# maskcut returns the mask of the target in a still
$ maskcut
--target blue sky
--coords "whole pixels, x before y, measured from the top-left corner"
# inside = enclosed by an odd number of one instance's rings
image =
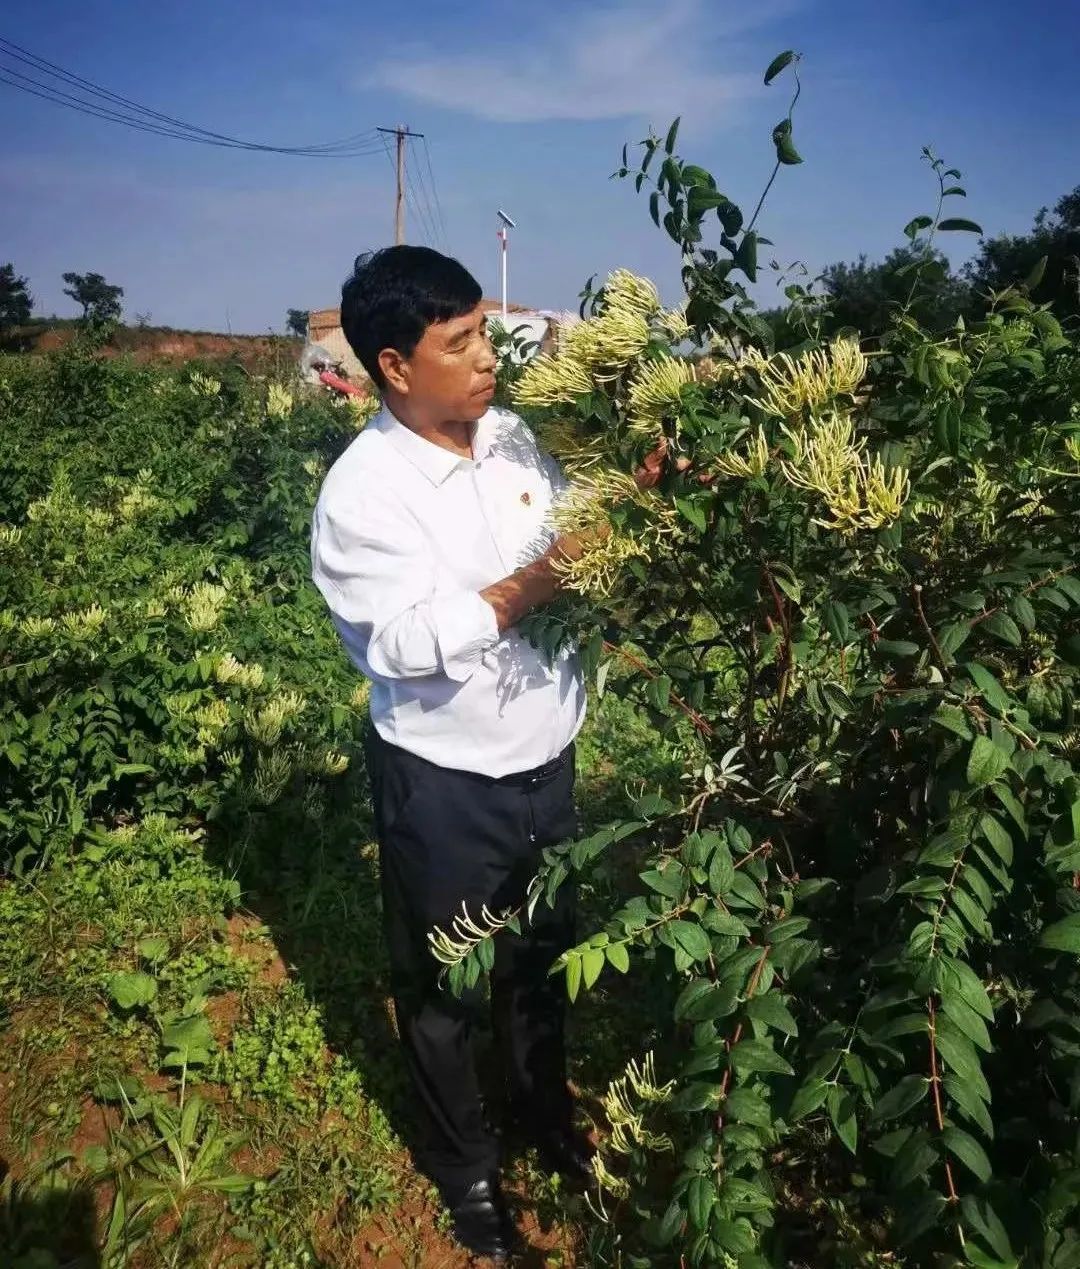
[[[1080,6],[1070,0],[952,0],[886,5],[849,0],[672,0],[522,5],[475,0],[459,9],[437,0],[400,5],[338,0],[303,6],[271,0],[199,0],[151,5],[133,0],[39,0],[3,6],[0,35],[115,91],[205,127],[279,145],[321,141],[403,121],[427,135],[446,232],[432,241],[472,268],[489,295],[498,292],[495,208],[505,207],[518,221],[511,254],[511,298],[539,307],[571,308],[586,276],[623,266],[654,276],[668,300],[678,299],[678,258],[628,183],[608,180],[623,145],[683,114],[682,157],[712,169],[725,193],[751,208],[772,167],[771,128],[787,109],[787,83],[762,87],[763,67],[784,47],[802,51],[804,89],[793,132],[805,164],[781,172],[760,224],[784,262],[802,258],[813,270],[836,259],[884,255],[912,215],[932,209],[933,182],[918,154],[925,143],[962,170],[969,199],[957,209],[993,232],[1026,230],[1035,211],[1080,182],[1080,75]],[[333,305],[354,254],[393,240],[393,173],[385,155],[329,161],[222,150],[153,137],[72,113],[0,84],[0,258],[30,277],[38,312],[71,314],[60,273],[95,269],[125,288],[125,311],[178,327],[255,332],[282,328],[286,308]],[[424,243],[431,236],[413,211],[407,240]],[[769,278],[758,290],[765,303],[776,293]],[[972,241],[956,235],[957,260]]]

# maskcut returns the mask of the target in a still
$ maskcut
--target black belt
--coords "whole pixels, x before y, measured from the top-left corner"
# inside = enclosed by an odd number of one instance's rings
[[[576,745],[572,742],[559,755],[545,763],[525,771],[512,773],[499,777],[493,777],[463,769],[442,769],[452,770],[459,775],[489,784],[527,787],[543,783],[563,770],[572,759]],[[438,765],[386,741],[372,725],[367,735],[367,744],[396,751],[409,759],[434,768]]]
[[[493,783],[504,785],[528,786],[544,782],[559,773],[569,763],[573,748],[572,744],[555,758],[545,763],[526,771],[518,773],[513,773],[493,779]]]

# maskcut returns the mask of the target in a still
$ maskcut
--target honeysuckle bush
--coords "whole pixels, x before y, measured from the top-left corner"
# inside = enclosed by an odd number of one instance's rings
[[[823,303],[810,285],[789,283],[786,321],[764,323],[744,288],[758,276],[758,209],[748,221],[710,173],[676,155],[677,128],[647,138],[636,168],[625,151],[618,175],[648,190],[652,217],[681,250],[686,304],[667,311],[650,282],[621,271],[584,296],[581,323],[516,379],[514,397],[572,477],[557,525],[583,534],[584,554],[564,567],[567,595],[529,625],[545,648],[575,639],[600,695],[615,661],[636,672],[611,677],[685,753],[685,778],[673,788],[640,790],[624,817],[551,850],[519,912],[466,914],[431,940],[455,987],[472,984],[492,962],[492,943],[573,875],[615,886],[622,902],[556,965],[571,999],[629,973],[643,1021],[641,1047],[610,1087],[597,1171],[590,1263],[630,1266],[861,1263],[1080,1266],[1080,731],[1073,710],[1080,655],[1080,360],[1076,338],[1019,286],[988,298],[985,319],[932,335],[902,305],[880,338],[820,337]],[[948,212],[958,174],[926,151],[939,193],[935,212],[909,222],[911,296],[934,281],[937,236],[979,227]],[[641,490],[631,474],[662,441],[668,458],[659,483]],[[790,110],[773,133],[777,170],[797,163]],[[782,54],[765,79],[797,72],[797,57]],[[776,330],[799,331],[797,345],[775,347]]]
[[[0,720],[0,863],[20,876],[64,857],[91,837],[157,814],[186,825],[227,818],[235,836],[251,832],[288,790],[316,813],[343,772],[366,701],[307,580],[306,528],[322,474],[364,419],[353,407],[235,374],[190,368],[174,373],[103,360],[81,345],[47,360],[7,358],[0,365],[0,672],[5,707]]]

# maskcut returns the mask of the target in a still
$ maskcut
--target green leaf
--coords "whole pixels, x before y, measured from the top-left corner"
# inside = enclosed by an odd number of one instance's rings
[[[648,793],[634,800],[633,805],[634,815],[644,820],[666,814],[672,810],[672,805],[663,797],[656,793]]]
[[[681,120],[681,116],[675,119],[671,125],[667,134],[664,145],[665,152],[669,155],[673,153],[679,127]]]
[[[978,823],[980,831],[991,846],[999,856],[1006,867],[1010,867],[1013,861],[1013,844],[1012,837],[997,818],[989,812],[984,812],[980,815]]]
[[[1006,1229],[986,1199],[980,1199],[973,1195],[965,1195],[961,1201],[961,1209],[966,1221],[989,1245],[995,1254],[1003,1258],[1008,1258],[1014,1255]]]
[[[734,881],[735,873],[730,851],[725,843],[721,842],[715,846],[709,862],[708,877],[709,888],[715,896],[724,896],[729,892]]]
[[[878,639],[874,646],[876,650],[897,657],[909,657],[917,655],[920,651],[919,645],[913,642],[904,640],[896,640]]]
[[[914,240],[921,231],[930,227],[933,223],[933,218],[926,215],[919,215],[911,220],[905,227],[903,233],[910,239]]]
[[[166,958],[169,951],[169,944],[167,939],[160,937],[145,937],[137,941],[136,948],[139,956],[153,964]]]
[[[902,1189],[916,1179],[925,1176],[929,1170],[938,1160],[938,1154],[931,1144],[926,1133],[922,1131],[915,1131],[895,1157],[891,1173],[892,1184],[898,1189]]]
[[[649,681],[645,689],[645,696],[648,703],[660,713],[665,713],[669,710],[672,685],[670,677],[662,674]]]
[[[960,996],[951,994],[943,997],[944,1012],[974,1044],[985,1052],[992,1052],[992,1045],[985,1021]]]
[[[162,1037],[165,1047],[170,1050],[175,1050],[182,1058],[186,1056],[189,1060],[194,1053],[209,1049],[213,1042],[213,1036],[207,1019],[201,1015],[182,1019],[165,1028]]]
[[[1022,834],[1027,835],[1027,825],[1025,813],[1022,805],[1012,792],[1004,783],[998,782],[992,786],[991,791],[1016,824]]]
[[[688,196],[688,210],[691,216],[699,216],[714,208],[726,208],[730,203],[728,196],[716,190],[700,186],[693,186]],[[686,168],[683,174],[686,179],[690,169]]]
[[[829,1089],[827,1105],[831,1121],[838,1136],[850,1153],[855,1154],[856,1150],[858,1130],[856,1115],[857,1099],[853,1094],[842,1091],[837,1085]]]
[[[1064,593],[1072,600],[1073,604],[1080,605],[1080,579],[1070,574],[1065,573],[1056,578],[1056,589]]]
[[[735,255],[735,263],[746,275],[751,282],[755,282],[757,275],[757,234],[751,230],[743,235]]]
[[[986,631],[1000,640],[1014,647],[1019,647],[1022,642],[1022,635],[1015,621],[1004,612],[999,610],[986,618],[981,624]]]
[[[969,620],[962,620],[948,624],[939,634],[939,646],[943,655],[948,658],[952,657],[967,640],[971,633],[971,625]]]
[[[772,137],[778,162],[783,165],[799,165],[803,160],[792,142],[792,123],[789,117],[779,122],[773,130]]]
[[[851,628],[850,615],[846,606],[838,601],[830,600],[823,606],[822,615],[825,626],[830,636],[838,645],[843,646],[849,641]]]
[[[971,232],[981,236],[983,232],[982,228],[975,222],[964,218],[949,218],[939,221],[937,226],[939,230],[948,232],[953,231]]]
[[[786,50],[774,58],[770,63],[764,75],[764,83],[767,87],[785,68],[795,60],[796,54],[794,50]]]
[[[985,1078],[982,1074],[976,1053],[970,1041],[956,1028],[948,1029],[943,1020],[939,1019],[935,1031],[935,1046],[949,1068],[961,1078],[976,1083],[981,1087],[985,1087]]]
[[[678,1091],[670,1104],[672,1109],[679,1113],[692,1113],[716,1106],[720,1095],[720,1085],[699,1081],[694,1081]]]
[[[1019,1261],[1014,1257],[1004,1261],[993,1257],[987,1253],[973,1240],[969,1240],[965,1245],[966,1263],[976,1269],[1019,1269]]]
[[[567,955],[566,964],[566,985],[568,997],[572,1004],[576,999],[580,987],[582,967],[582,957],[570,951]]]
[[[1000,776],[1009,766],[1009,758],[986,735],[980,735],[975,738],[969,756],[967,767],[967,781],[975,788],[987,786]]]
[[[946,1198],[936,1190],[921,1190],[914,1200],[901,1209],[899,1229],[900,1242],[905,1245],[914,1242],[929,1230],[938,1225],[941,1214],[946,1205]],[[937,1159],[937,1154],[932,1151],[933,1161]]]
[[[931,716],[933,721],[965,739],[972,739],[972,733],[966,712],[961,708],[948,704],[943,703],[936,708]]]
[[[1052,950],[1080,954],[1080,912],[1070,915],[1044,928],[1039,941],[1041,946]]]
[[[705,911],[701,918],[702,925],[711,932],[722,935],[739,938],[747,937],[750,931],[745,923],[733,915],[718,908],[710,908]]]
[[[693,961],[703,962],[707,961],[711,953],[711,946],[708,936],[699,924],[682,920],[674,920],[668,927],[677,943]]]
[[[766,1129],[772,1128],[772,1113],[768,1102],[757,1092],[744,1087],[739,1087],[727,1095],[722,1108],[724,1115],[736,1121],[750,1124]]]
[[[1002,712],[1009,710],[1015,704],[1004,690],[992,672],[978,662],[966,662],[963,667],[971,677],[976,686],[989,705]]]
[[[779,944],[804,932],[811,925],[808,917],[794,916],[785,919],[770,926],[765,931],[765,938],[771,944]]]
[[[825,1080],[819,1078],[805,1083],[797,1090],[791,1104],[788,1114],[789,1119],[794,1122],[811,1113],[822,1105],[825,1101],[830,1087]]]
[[[837,717],[842,719],[848,717],[854,709],[854,704],[848,694],[840,685],[833,683],[826,683],[821,685],[821,692],[832,713]]]
[[[954,988],[966,1003],[986,1020],[991,1023],[994,1019],[994,1010],[983,984],[971,968],[963,961],[951,958],[943,958],[944,981],[942,989],[944,995]]]
[[[489,974],[495,965],[495,948],[493,938],[484,938],[477,946],[475,952],[481,971]]]
[[[793,1075],[794,1071],[788,1062],[764,1041],[755,1039],[745,1039],[731,1049],[730,1058],[732,1065],[742,1074],[753,1072],[761,1072],[788,1075]]]
[[[616,942],[608,945],[604,952],[610,964],[620,973],[628,973],[630,962],[626,944],[622,942]]]
[[[737,899],[743,903],[759,910],[763,909],[765,905],[765,899],[758,885],[742,870],[736,870],[730,892],[732,897],[730,902],[734,903]]]
[[[705,510],[700,500],[691,498],[675,497],[675,503],[682,516],[703,534],[707,530],[707,524]]]
[[[945,1127],[941,1135],[941,1140],[946,1149],[962,1162],[983,1182],[989,1181],[992,1171],[990,1162],[983,1149],[973,1137],[964,1130],[954,1126]]]
[[[875,1104],[873,1111],[873,1118],[878,1121],[883,1121],[900,1116],[908,1111],[926,1096],[929,1088],[928,1080],[923,1075],[910,1075],[902,1078],[890,1087]]]
[[[687,1192],[687,1210],[690,1222],[696,1229],[703,1230],[707,1228],[712,1209],[716,1201],[716,1186],[710,1178],[699,1175],[691,1178]]]
[[[769,992],[752,998],[746,1005],[746,1013],[752,1019],[792,1036],[797,1035],[798,1029],[794,1018],[781,997],[774,992]]]
[[[683,888],[683,871],[681,866],[669,865],[663,872],[656,870],[649,870],[640,874],[640,879],[646,886],[660,894],[670,898],[677,899],[682,896]]]
[[[1030,632],[1034,630],[1037,623],[1035,611],[1029,600],[1022,594],[1014,597],[1010,602],[1010,610],[1018,623]]]
[[[681,990],[674,1007],[674,1016],[677,1021],[699,1022],[710,1021],[734,1012],[738,998],[738,989],[736,985],[715,983],[703,978],[694,978]]]
[[[948,1075],[943,1080],[942,1087],[950,1102],[950,1111],[961,1113],[971,1122],[980,1128],[987,1137],[993,1136],[993,1122],[984,1101],[969,1083],[955,1076]]]
[[[588,989],[594,985],[602,970],[606,960],[605,950],[601,948],[589,948],[581,957],[584,986]]]
[[[655,1229],[655,1241],[658,1246],[663,1247],[670,1244],[682,1227],[683,1217],[683,1210],[678,1200],[672,1200]]]
[[[113,1000],[121,1009],[130,1009],[147,1004],[154,1000],[157,994],[157,984],[154,978],[140,971],[125,973],[115,973],[109,978],[108,990]]]

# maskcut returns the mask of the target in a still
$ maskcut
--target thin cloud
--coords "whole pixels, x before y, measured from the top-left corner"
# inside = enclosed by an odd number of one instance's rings
[[[633,1],[567,16],[557,11],[551,14],[549,28],[518,43],[486,43],[483,53],[447,53],[420,46],[378,64],[364,84],[491,121],[512,123],[554,120],[597,120],[639,117],[665,121],[683,110],[705,119],[760,87],[760,73],[746,73],[745,50],[733,49],[733,42],[753,28],[765,26],[793,7],[793,0],[764,0],[748,15],[744,6],[707,0],[672,0],[660,9]],[[723,69],[721,52],[725,61],[740,65],[739,71]]]

